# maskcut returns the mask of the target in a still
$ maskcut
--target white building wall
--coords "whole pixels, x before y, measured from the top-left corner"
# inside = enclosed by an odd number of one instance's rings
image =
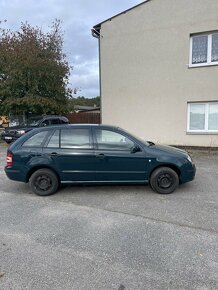
[[[162,143],[178,145],[209,146],[218,146],[218,134],[191,135],[187,134],[187,102],[194,101],[209,101],[218,100],[218,66],[188,68],[189,58],[190,34],[199,32],[218,31],[218,0],[152,0],[147,3],[139,6],[106,22],[101,25],[100,49],[101,65],[102,120],[103,123],[117,125],[126,129],[148,140],[157,141]]]

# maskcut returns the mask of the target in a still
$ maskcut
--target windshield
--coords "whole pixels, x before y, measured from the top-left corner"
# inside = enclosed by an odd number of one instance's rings
[[[34,117],[30,118],[23,123],[23,125],[27,126],[34,127],[38,126],[40,122],[42,119],[41,117]]]

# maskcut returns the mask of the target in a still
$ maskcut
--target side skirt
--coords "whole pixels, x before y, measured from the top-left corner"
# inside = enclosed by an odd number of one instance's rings
[[[133,180],[121,181],[117,180],[119,181],[110,181],[106,180],[108,181],[61,181],[62,184],[147,184],[150,182],[147,180],[144,181],[140,180]]]

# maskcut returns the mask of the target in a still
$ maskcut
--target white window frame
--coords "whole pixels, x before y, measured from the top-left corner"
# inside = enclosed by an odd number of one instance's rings
[[[204,133],[209,134],[211,133],[218,134],[218,130],[209,130],[208,127],[209,108],[209,105],[213,104],[217,104],[218,106],[218,102],[214,101],[215,102],[190,102],[188,103],[187,118],[187,132],[190,133]],[[205,105],[205,120],[204,129],[202,130],[191,130],[190,127],[190,108],[192,104]]]
[[[189,62],[189,67],[194,67],[209,66],[218,65],[218,61],[214,62],[211,61],[212,55],[212,36],[216,34],[218,34],[218,30],[217,32],[201,34],[192,34],[190,37],[190,45]],[[201,63],[193,64],[192,62],[193,50],[192,52],[193,46],[193,38],[197,36],[207,36],[208,38],[207,56],[207,62],[203,63]]]

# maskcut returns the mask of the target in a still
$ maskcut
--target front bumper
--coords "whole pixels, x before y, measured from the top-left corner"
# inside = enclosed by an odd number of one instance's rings
[[[181,183],[184,183],[189,182],[193,180],[194,180],[196,173],[196,167],[194,163],[190,164],[189,164],[188,168],[183,169],[183,171],[180,178]]]

